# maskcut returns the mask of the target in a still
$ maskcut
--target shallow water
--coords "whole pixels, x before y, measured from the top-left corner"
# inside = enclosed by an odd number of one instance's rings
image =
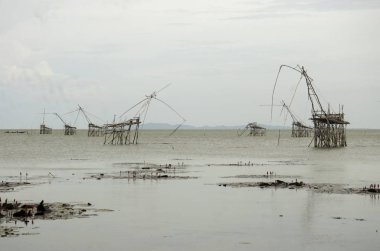
[[[63,131],[54,131],[53,135],[23,134],[19,135],[0,133],[0,176],[2,180],[18,180],[20,171],[24,176],[27,171],[30,182],[43,182],[43,184],[18,189],[14,192],[0,193],[1,198],[38,201],[43,199],[48,202],[90,202],[97,208],[113,209],[113,212],[98,213],[96,217],[81,219],[46,221],[39,220],[28,226],[22,231],[36,234],[0,239],[2,250],[18,250],[26,248],[33,250],[125,250],[251,250],[256,249],[275,250],[377,250],[380,245],[380,198],[367,195],[355,195],[323,194],[307,190],[244,188],[221,187],[216,184],[223,182],[252,181],[246,178],[224,178],[239,175],[261,175],[271,170],[279,175],[299,176],[302,181],[310,183],[324,183],[345,184],[350,187],[361,187],[380,182],[380,130],[352,130],[348,132],[348,148],[326,150],[308,148],[311,138],[292,139],[289,131],[281,131],[280,141],[278,146],[278,131],[271,131],[264,137],[238,137],[235,131],[211,131],[183,130],[170,137],[168,131],[145,131],[141,133],[140,144],[119,146],[103,145],[103,138],[88,138],[85,131],[81,131],[75,136],[63,136]],[[174,180],[82,179],[93,173],[117,173],[128,169],[126,163],[143,161],[147,163],[168,164],[185,164],[186,175],[199,177],[196,179]],[[48,177],[50,171],[56,178]],[[243,165],[228,166],[239,162]]]

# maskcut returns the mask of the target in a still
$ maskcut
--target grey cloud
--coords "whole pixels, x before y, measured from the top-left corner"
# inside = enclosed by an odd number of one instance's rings
[[[316,12],[343,11],[368,10],[380,8],[380,1],[374,0],[337,0],[333,1],[329,0],[287,0],[279,1],[243,1],[239,3],[242,5],[251,6],[252,9],[243,10],[239,11],[235,11],[233,15],[229,17],[223,18],[223,20],[257,19],[266,18],[279,18],[295,16],[306,15]]]
[[[376,0],[314,0],[284,0],[280,1],[276,0],[274,1],[243,1],[239,3],[250,6],[251,5],[260,6],[265,9],[272,10],[294,10],[292,11],[300,10],[323,11],[349,10],[358,10],[367,9],[380,8],[380,2]]]

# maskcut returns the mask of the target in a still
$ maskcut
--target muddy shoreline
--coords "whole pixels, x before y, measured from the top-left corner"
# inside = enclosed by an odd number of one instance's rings
[[[121,167],[121,170],[118,172],[106,173],[102,172],[98,173],[90,173],[82,179],[95,179],[99,180],[104,179],[134,179],[132,180],[141,179],[143,180],[148,179],[152,179],[156,180],[165,179],[192,179],[199,178],[194,176],[185,175],[183,174],[188,173],[187,167],[184,162],[175,164],[162,164],[142,162],[127,162],[123,163],[114,163],[113,166]]]
[[[286,181],[277,179],[274,181],[263,181],[241,182],[219,183],[218,182],[218,186],[239,188],[248,187],[252,187],[264,189],[270,188],[275,189],[302,189],[310,191],[319,193],[340,194],[366,194],[373,195],[380,194],[380,189],[366,188],[360,188],[350,187],[344,184],[319,183],[305,183],[302,181]]]
[[[0,193],[8,192],[12,192],[16,190],[15,189],[19,188],[23,188],[28,186],[32,186],[32,183],[28,182],[22,182],[2,181],[0,184]]]
[[[65,220],[77,218],[87,218],[93,216],[97,216],[97,212],[109,212],[114,210],[106,209],[97,209],[90,203],[64,203],[60,202],[46,203],[42,201],[38,203],[21,203],[15,200],[11,202],[5,201],[0,204],[0,237],[6,237],[24,235],[29,235],[30,233],[23,231],[26,226],[33,225],[40,220]]]

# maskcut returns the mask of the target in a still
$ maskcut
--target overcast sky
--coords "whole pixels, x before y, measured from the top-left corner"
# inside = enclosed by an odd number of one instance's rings
[[[289,124],[280,113],[279,107],[275,107],[272,122],[270,116],[271,94],[278,69],[281,64],[305,66],[324,105],[328,103],[336,110],[341,103],[352,128],[380,128],[380,0],[287,0],[272,1],[258,0],[55,0],[0,0],[0,128],[38,128],[44,107],[47,112],[65,113],[75,109],[78,104],[105,121],[112,121],[114,114],[119,115],[150,93],[163,87],[168,83],[173,84],[157,95],[187,119],[187,124],[198,125],[240,125],[255,121],[264,124]],[[281,100],[290,101],[299,78],[296,73],[286,70],[281,75],[275,95],[275,103],[279,104]],[[292,105],[293,112],[304,122],[310,117],[310,105],[305,82],[301,82]],[[157,122],[180,123],[181,119],[168,108],[157,102],[152,102],[146,122]],[[63,124],[51,115],[47,115],[46,120],[48,127],[61,128]],[[71,116],[64,116],[69,123],[76,119]],[[80,121],[79,126],[86,124]]]

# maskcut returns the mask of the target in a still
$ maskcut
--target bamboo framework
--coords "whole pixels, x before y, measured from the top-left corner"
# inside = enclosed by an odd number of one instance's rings
[[[141,122],[139,117],[122,122],[109,124],[105,125],[104,135],[105,137],[104,144],[117,144],[121,145],[126,144],[136,144],[138,143],[138,139],[139,127]]]
[[[88,137],[93,137],[104,136],[105,128],[105,126],[99,126],[92,123],[89,123],[88,126]]]
[[[253,123],[249,123],[245,126],[244,130],[239,133],[238,132],[239,136],[241,136],[246,132],[248,131],[248,136],[264,136],[266,132],[266,128],[259,126],[258,125],[256,122],[251,122]]]
[[[64,135],[72,135],[76,134],[76,130],[77,128],[73,126],[72,126],[65,122],[61,116],[57,113],[52,113],[52,114],[57,116],[59,119],[64,125]]]
[[[92,115],[92,117],[99,119],[98,117],[86,111],[79,105],[78,104],[78,109],[73,112],[78,112],[77,117],[79,116],[79,113],[83,113],[82,114],[87,122],[88,124],[88,134],[87,132],[88,137],[95,137],[104,136],[105,128],[105,126],[100,126],[92,122],[89,116],[90,115]]]
[[[40,123],[40,134],[52,134],[52,128],[47,127],[45,124],[45,115],[46,113],[44,108],[43,116],[43,120],[41,125]]]
[[[76,129],[78,128],[65,124],[64,127],[64,135],[72,135],[76,134]]]
[[[97,117],[97,116],[86,111],[79,105],[78,104],[78,108],[65,114],[66,115],[74,113],[76,113],[76,118],[73,124],[74,126],[77,122],[80,114],[82,114],[88,124],[88,130],[87,134],[89,138],[90,137],[104,136],[104,132],[105,128],[104,126],[100,126],[92,122],[89,115],[91,115],[92,118],[96,118],[98,120],[102,120]],[[62,119],[60,120],[65,123]]]
[[[293,122],[292,125],[292,131],[291,136],[294,137],[310,137],[312,134],[312,128],[306,126],[299,122]]]
[[[306,82],[308,93],[308,97],[311,103],[312,108],[311,115],[311,119],[314,125],[314,135],[313,139],[314,143],[314,147],[319,148],[326,148],[345,147],[347,146],[346,137],[346,126],[350,123],[344,120],[343,106],[339,106],[339,113],[330,112],[330,107],[327,112],[324,110],[319,98],[312,84],[313,79],[309,77],[306,71],[303,66],[292,67],[287,65],[281,65],[277,75],[272,95],[272,111],[273,109],[273,99],[275,90],[277,83],[282,67],[286,67],[294,70],[300,73],[301,77],[300,80],[304,77]]]
[[[334,113],[328,113],[327,114],[313,113],[311,120],[314,122],[314,147],[322,148],[339,147],[347,147],[346,138],[346,126],[350,122],[344,121],[344,112]]]
[[[40,134],[52,134],[52,128],[47,127],[45,124],[41,124],[40,127]]]
[[[104,127],[104,144],[117,144],[121,145],[126,144],[138,144],[139,133],[140,125],[143,129],[143,125],[147,116],[148,111],[151,104],[152,100],[158,101],[167,107],[182,119],[182,123],[177,126],[171,133],[170,135],[174,134],[183,124],[186,120],[172,107],[161,99],[157,98],[157,94],[169,86],[169,84],[159,90],[145,96],[145,98],[140,101],[124,112],[119,116],[119,122],[115,122],[115,116],[113,124],[105,124]],[[135,114],[131,119],[127,119],[126,114],[134,110],[138,110]]]
[[[307,126],[303,123],[297,119],[296,115],[291,111],[288,105],[286,105],[284,101],[282,101],[282,105],[288,112],[292,118],[293,122],[292,123],[292,128],[291,137],[310,137],[312,133],[312,128]]]

